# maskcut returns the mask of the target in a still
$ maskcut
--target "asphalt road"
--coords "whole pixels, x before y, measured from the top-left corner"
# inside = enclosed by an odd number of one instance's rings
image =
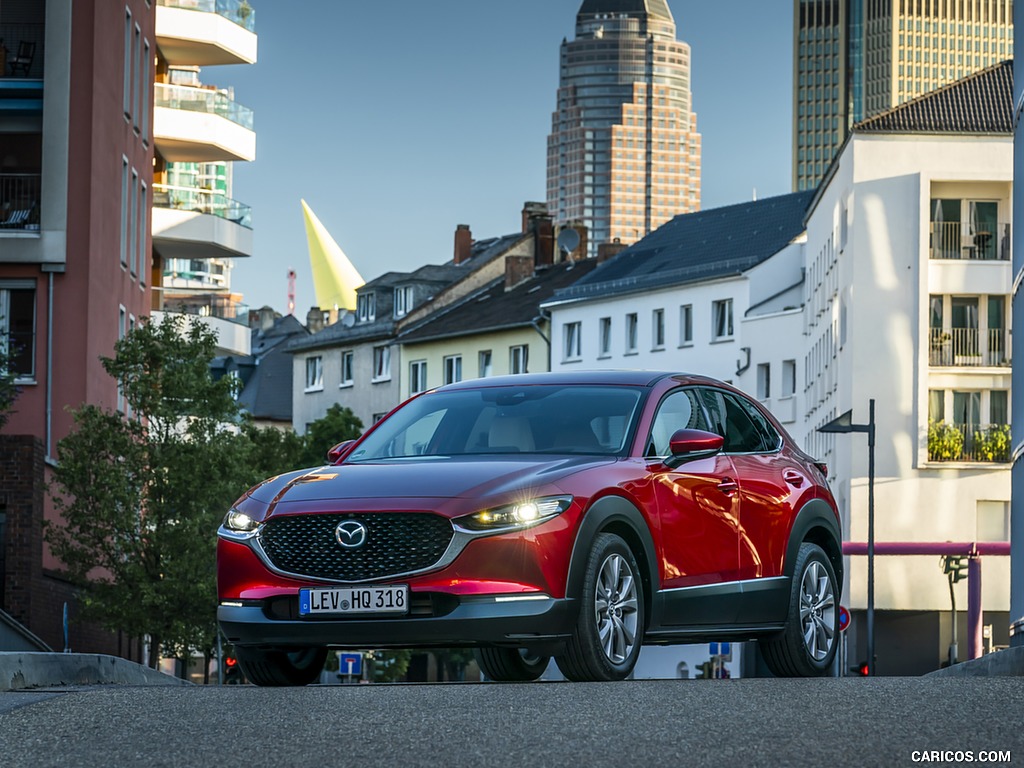
[[[1010,751],[1011,764],[1024,765],[1024,678],[849,679],[636,681],[608,684],[537,683],[521,684],[395,685],[261,689],[247,686],[168,688],[104,687],[55,692],[0,693],[0,764],[6,768],[26,766],[230,766],[286,768],[290,766],[576,766],[909,766],[922,764],[915,751],[951,751],[950,760],[927,760],[928,765],[956,765],[957,751],[970,751],[977,763],[983,750]]]

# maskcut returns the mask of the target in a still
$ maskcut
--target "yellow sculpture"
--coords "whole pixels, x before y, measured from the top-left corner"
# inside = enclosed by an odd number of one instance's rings
[[[301,199],[308,242],[313,279],[317,302],[320,308],[326,311],[336,308],[356,310],[356,289],[366,283],[342,250],[312,211],[305,201]]]

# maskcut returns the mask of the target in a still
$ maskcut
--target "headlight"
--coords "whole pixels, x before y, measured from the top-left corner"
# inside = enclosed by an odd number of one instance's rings
[[[462,527],[471,531],[495,531],[505,529],[525,528],[549,520],[568,509],[572,501],[572,496],[559,496],[533,499],[481,511],[455,521]]]
[[[232,509],[227,515],[224,521],[224,527],[230,531],[246,533],[254,531],[258,527],[259,523],[248,515],[239,511]]]

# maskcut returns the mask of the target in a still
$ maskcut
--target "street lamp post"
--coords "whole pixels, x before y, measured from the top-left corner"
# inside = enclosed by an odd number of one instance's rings
[[[873,676],[875,671],[874,626],[874,487],[875,465],[875,399],[869,399],[869,420],[867,424],[852,424],[852,409],[817,429],[818,433],[845,433],[862,432],[867,434],[869,453],[868,476],[868,501],[867,574],[867,654],[868,674]]]

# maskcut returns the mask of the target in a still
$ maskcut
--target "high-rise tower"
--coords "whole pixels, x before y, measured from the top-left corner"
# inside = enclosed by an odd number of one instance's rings
[[[690,47],[676,38],[676,27],[666,0],[584,0],[577,15],[575,41],[562,40],[560,60],[560,82],[548,145],[547,196],[549,209],[557,225],[581,221],[589,230],[589,253],[596,254],[598,245],[618,238],[623,243],[634,242],[678,214],[700,209],[700,136],[697,132],[690,87]]]
[[[794,0],[794,72],[793,189],[800,190],[816,187],[853,124],[1013,56],[1012,0]]]

